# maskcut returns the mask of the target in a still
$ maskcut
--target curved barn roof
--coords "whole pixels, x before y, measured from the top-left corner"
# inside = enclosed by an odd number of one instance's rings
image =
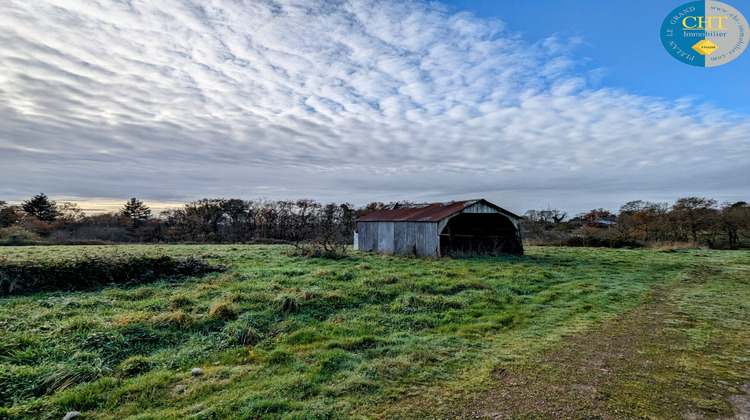
[[[481,203],[509,216],[519,219],[522,217],[499,207],[483,199],[456,201],[438,203],[410,204],[393,204],[362,217],[355,221],[360,222],[399,221],[406,222],[437,222],[462,211],[478,203]]]

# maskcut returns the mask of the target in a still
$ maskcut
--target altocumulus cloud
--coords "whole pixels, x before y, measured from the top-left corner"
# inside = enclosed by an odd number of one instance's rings
[[[544,203],[580,210],[636,198],[653,199],[699,194],[734,200],[747,193],[750,120],[733,118],[719,111],[701,112],[689,104],[633,95],[617,89],[594,87],[582,65],[566,53],[577,40],[554,37],[530,45],[498,21],[452,13],[431,2],[385,0],[315,1],[304,0],[254,1],[16,1],[0,4],[0,195],[18,201],[42,190],[51,196],[127,198],[134,195],[159,200],[190,200],[207,196],[290,198],[306,197],[342,201],[487,197],[518,211]]]

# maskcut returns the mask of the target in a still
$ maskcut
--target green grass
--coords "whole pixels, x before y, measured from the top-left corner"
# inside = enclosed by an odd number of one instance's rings
[[[429,418],[491,416],[495,409],[521,418],[556,417],[551,407],[568,397],[585,411],[572,416],[660,417],[660,406],[667,400],[678,414],[696,412],[708,418],[729,417],[733,409],[727,399],[749,380],[750,314],[750,252],[683,250],[670,254],[653,250],[528,247],[526,256],[484,257],[434,260],[355,253],[341,261],[287,256],[284,246],[154,246],[8,247],[0,249],[5,259],[68,258],[81,255],[150,254],[200,258],[230,267],[229,271],[177,283],[165,281],[129,288],[111,288],[90,292],[54,292],[0,299],[0,418],[59,418],[73,409],[95,418]],[[612,368],[591,371],[582,355],[594,347],[590,342],[628,346],[634,356],[621,366],[603,357]],[[507,406],[498,403],[506,390],[520,397],[539,396],[537,405]],[[579,389],[595,392],[607,397],[586,401]],[[563,391],[573,378],[586,386]],[[658,318],[659,322],[645,329],[639,323]],[[201,367],[204,375],[191,376],[193,367]]]

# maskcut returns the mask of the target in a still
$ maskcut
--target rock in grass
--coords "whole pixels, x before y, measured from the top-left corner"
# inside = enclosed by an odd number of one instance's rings
[[[63,420],[68,420],[79,417],[83,413],[76,411],[72,411],[67,413],[66,414],[63,418]]]
[[[203,374],[203,373],[202,369],[196,367],[191,370],[191,374],[194,376],[199,376]]]

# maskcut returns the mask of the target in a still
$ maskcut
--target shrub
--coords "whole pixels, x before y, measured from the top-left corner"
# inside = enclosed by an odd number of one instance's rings
[[[41,238],[37,233],[19,226],[13,226],[0,229],[0,245],[8,245],[12,246],[25,245],[31,245],[42,244],[43,242]]]
[[[567,238],[561,245],[573,247],[596,247],[619,248],[634,248],[643,247],[644,244],[636,240],[629,238],[615,237],[611,235],[599,234],[585,234],[587,235],[574,236]]]
[[[17,262],[0,260],[0,296],[25,294],[50,291],[64,291],[87,290],[113,284],[127,286],[147,283],[162,279],[178,279],[188,276],[196,276],[219,271],[226,271],[224,267],[213,266],[202,260],[192,258],[182,259],[164,256],[95,257],[84,256],[68,260],[50,260]]]
[[[300,256],[316,258],[320,258],[336,260],[346,258],[347,252],[348,244],[339,244],[341,243],[332,244],[324,242],[319,242],[304,243],[296,243],[293,248],[288,251],[287,255],[293,257]]]

